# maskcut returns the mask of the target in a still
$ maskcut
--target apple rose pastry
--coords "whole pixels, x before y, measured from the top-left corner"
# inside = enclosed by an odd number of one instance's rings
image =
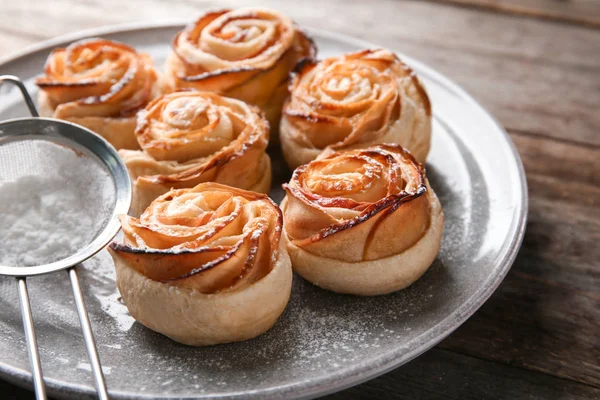
[[[119,152],[127,167],[134,184],[132,208],[134,215],[139,215],[155,198],[173,188],[191,188],[202,182],[212,181],[257,192],[268,193],[271,185],[271,166],[269,157],[265,152],[269,136],[268,123],[259,109],[238,100],[223,97],[214,93],[194,91],[180,91],[164,95],[156,99],[138,114],[138,125],[135,133],[143,151],[123,150]]]
[[[65,120],[79,124],[88,128],[102,136],[116,148],[139,149],[134,133],[136,122],[135,114],[151,100],[159,95],[162,89],[157,72],[154,68],[149,55],[136,52],[133,48],[120,43],[102,39],[90,39],[76,42],[67,47],[54,50],[47,59],[44,75],[36,79],[36,83],[41,89],[38,101],[41,115]]]
[[[282,105],[288,94],[287,88],[288,76],[298,61],[305,57],[312,57],[317,53],[314,44],[295,24],[288,16],[276,11],[258,8],[245,8],[234,10],[223,10],[204,14],[196,22],[177,34],[173,41],[173,50],[166,62],[166,74],[173,87],[212,91],[256,105],[263,109],[272,128],[278,128]]]
[[[245,340],[256,337],[271,328],[287,305],[291,293],[292,275],[291,263],[285,246],[281,240],[282,217],[280,209],[265,195],[242,190],[215,183],[202,183],[194,188],[173,190],[156,199],[139,218],[120,216],[125,239],[123,244],[112,243],[109,248],[115,263],[118,289],[132,316],[140,323],[181,343],[198,346]]]
[[[319,153],[327,148],[337,151],[345,149],[362,148],[381,143],[397,143],[408,149],[420,163],[424,163],[430,148],[431,130],[431,110],[429,100],[425,90],[413,71],[389,51],[380,49],[362,51],[328,59],[319,62],[307,60],[299,64],[290,84],[291,95],[283,110],[280,130],[282,150],[288,164],[292,169],[316,159]]]
[[[284,218],[284,239],[287,243],[294,270],[306,279],[319,286],[336,292],[360,295],[376,295],[388,293],[407,287],[419,278],[433,262],[440,248],[444,218],[439,200],[429,185],[424,168],[405,150],[398,144],[383,144],[368,148],[332,153],[296,169],[289,184],[283,185],[287,194],[282,203]]]

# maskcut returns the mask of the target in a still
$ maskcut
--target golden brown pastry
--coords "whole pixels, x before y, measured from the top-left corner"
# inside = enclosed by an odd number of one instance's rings
[[[234,99],[223,97],[215,93],[194,91],[180,91],[164,95],[156,99],[138,114],[138,125],[135,133],[143,151],[123,150],[119,152],[127,167],[134,184],[132,212],[138,216],[155,198],[173,188],[191,188],[202,182],[212,181],[257,192],[268,193],[271,185],[271,166],[269,157],[265,152],[269,135],[268,124],[262,112],[256,107]]]
[[[284,239],[287,243],[294,270],[306,279],[319,286],[336,292],[360,295],[375,295],[389,293],[409,286],[423,274],[435,259],[440,247],[444,218],[439,200],[429,185],[424,168],[410,154],[397,144],[383,144],[364,149],[349,150],[330,154],[296,169],[289,184],[283,186],[287,194],[282,203],[284,218]]]
[[[410,151],[419,162],[424,163],[430,148],[431,130],[431,107],[425,90],[413,71],[394,54],[386,50],[379,49],[362,51],[326,59],[320,62],[306,60],[298,66],[290,84],[290,98],[284,107],[280,129],[282,150],[288,164],[292,169],[316,159],[319,153],[327,148],[337,151],[345,149],[362,148],[381,143],[398,143]]]
[[[258,336],[271,328],[285,308],[290,297],[292,278],[291,262],[281,239],[282,212],[267,196],[214,183],[202,183],[194,188],[171,191],[155,200],[139,219],[127,216],[120,217],[125,239],[123,244],[111,243],[110,251],[115,263],[119,291],[132,316],[140,323],[181,343],[198,346],[245,340]]]
[[[207,13],[199,18],[196,22],[177,34],[173,41],[173,50],[166,62],[166,74],[173,87],[213,91],[226,96],[236,98],[263,108],[274,132],[278,129],[282,105],[288,94],[287,88],[288,76],[298,61],[304,57],[313,57],[316,53],[316,46],[295,24],[289,17],[277,11],[259,8],[245,8],[234,10],[224,10]],[[272,139],[278,140],[273,134]]]
[[[36,83],[40,88],[38,104],[41,115],[70,121],[84,126],[101,135],[116,148],[134,149],[139,148],[134,133],[136,122],[135,113],[163,91],[162,80],[154,67],[149,55],[137,52],[132,48],[124,44],[103,39],[89,39],[75,42],[67,47],[54,50],[47,59],[44,75],[37,78]]]

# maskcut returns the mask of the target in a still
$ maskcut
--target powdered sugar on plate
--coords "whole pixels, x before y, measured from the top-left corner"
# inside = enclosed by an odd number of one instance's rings
[[[106,168],[79,151],[44,140],[17,142],[2,146],[3,159],[0,165],[0,170],[5,171],[0,176],[0,264],[10,266],[28,266],[44,264],[66,258],[91,242],[103,225],[106,214],[114,201],[114,185]],[[25,167],[16,174],[15,163]],[[4,153],[10,153],[10,160],[4,159]],[[36,163],[31,164],[32,157]]]

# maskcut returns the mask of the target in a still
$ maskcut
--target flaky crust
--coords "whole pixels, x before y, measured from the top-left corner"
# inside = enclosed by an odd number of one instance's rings
[[[118,286],[124,301],[133,317],[146,326],[179,342],[191,345],[207,345],[248,339],[263,333],[273,325],[289,300],[292,279],[291,262],[281,239],[282,221],[281,211],[267,196],[213,183],[203,183],[192,189],[173,190],[154,201],[139,219],[127,216],[120,217],[125,239],[123,243],[112,243],[109,248],[116,265]]]
[[[165,70],[171,85],[176,88],[189,88],[212,91],[262,107],[271,126],[274,135],[278,129],[282,105],[288,94],[287,88],[288,76],[298,61],[305,57],[313,57],[316,53],[315,45],[294,23],[289,17],[277,11],[260,8],[244,8],[233,10],[224,10],[206,13],[199,18],[196,22],[177,34],[173,41],[173,50],[167,58]],[[276,134],[271,139],[278,139]]]
[[[322,287],[336,292],[360,295],[372,295],[385,294],[407,287],[422,275],[432,263],[440,248],[444,216],[439,201],[426,179],[424,168],[399,145],[378,145],[371,148],[332,153],[297,169],[288,185],[284,185],[287,194],[281,206],[284,214],[284,239],[287,244],[294,270],[306,279]]]
[[[76,42],[67,47],[54,50],[48,57],[43,75],[36,79],[36,83],[40,88],[38,102],[41,115],[65,120],[82,125],[104,137],[117,149],[135,149],[139,148],[134,136],[136,123],[135,114],[151,100],[161,94],[164,89],[164,80],[154,68],[152,61],[148,55],[136,52],[133,48],[120,43],[102,39],[89,39]]]
[[[132,211],[137,216],[156,198],[172,188],[186,188],[193,187],[202,182],[212,181],[257,192],[268,193],[271,185],[271,166],[269,157],[265,152],[269,135],[268,123],[259,109],[240,101],[209,92],[189,91],[178,91],[159,97],[138,113],[138,122],[135,134],[143,151],[122,150],[118,153],[124,161],[134,184]]]
[[[298,66],[290,84],[290,98],[284,107],[280,128],[282,150],[289,167],[294,168],[312,161],[325,149],[338,150],[362,148],[381,143],[397,143],[408,149],[418,161],[424,163],[430,148],[431,132],[431,109],[426,91],[413,71],[394,54],[386,50],[367,50],[327,59],[320,62],[306,60]]]

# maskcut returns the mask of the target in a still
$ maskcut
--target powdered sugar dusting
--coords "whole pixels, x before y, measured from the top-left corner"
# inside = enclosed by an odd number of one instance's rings
[[[97,300],[103,313],[107,314],[113,320],[115,325],[120,331],[125,332],[129,331],[135,322],[134,318],[130,315],[127,308],[123,303],[116,287],[116,276],[113,262],[110,256],[106,251],[102,251],[94,257],[84,263],[84,267],[91,272],[91,276],[95,281],[95,287],[94,296]],[[121,348],[121,344],[109,344],[106,346],[113,346],[113,348]]]
[[[3,146],[0,154],[2,158],[0,181],[0,264],[12,266],[27,266],[44,264],[68,257],[92,241],[98,230],[104,223],[105,210],[114,202],[114,186],[107,171],[96,162],[86,156],[66,147],[42,140],[27,144],[23,142]],[[17,176],[4,165],[22,162],[17,155],[5,160],[4,155],[16,146],[34,148],[39,158],[37,171],[27,171]],[[23,157],[28,157],[31,150],[13,149]]]

